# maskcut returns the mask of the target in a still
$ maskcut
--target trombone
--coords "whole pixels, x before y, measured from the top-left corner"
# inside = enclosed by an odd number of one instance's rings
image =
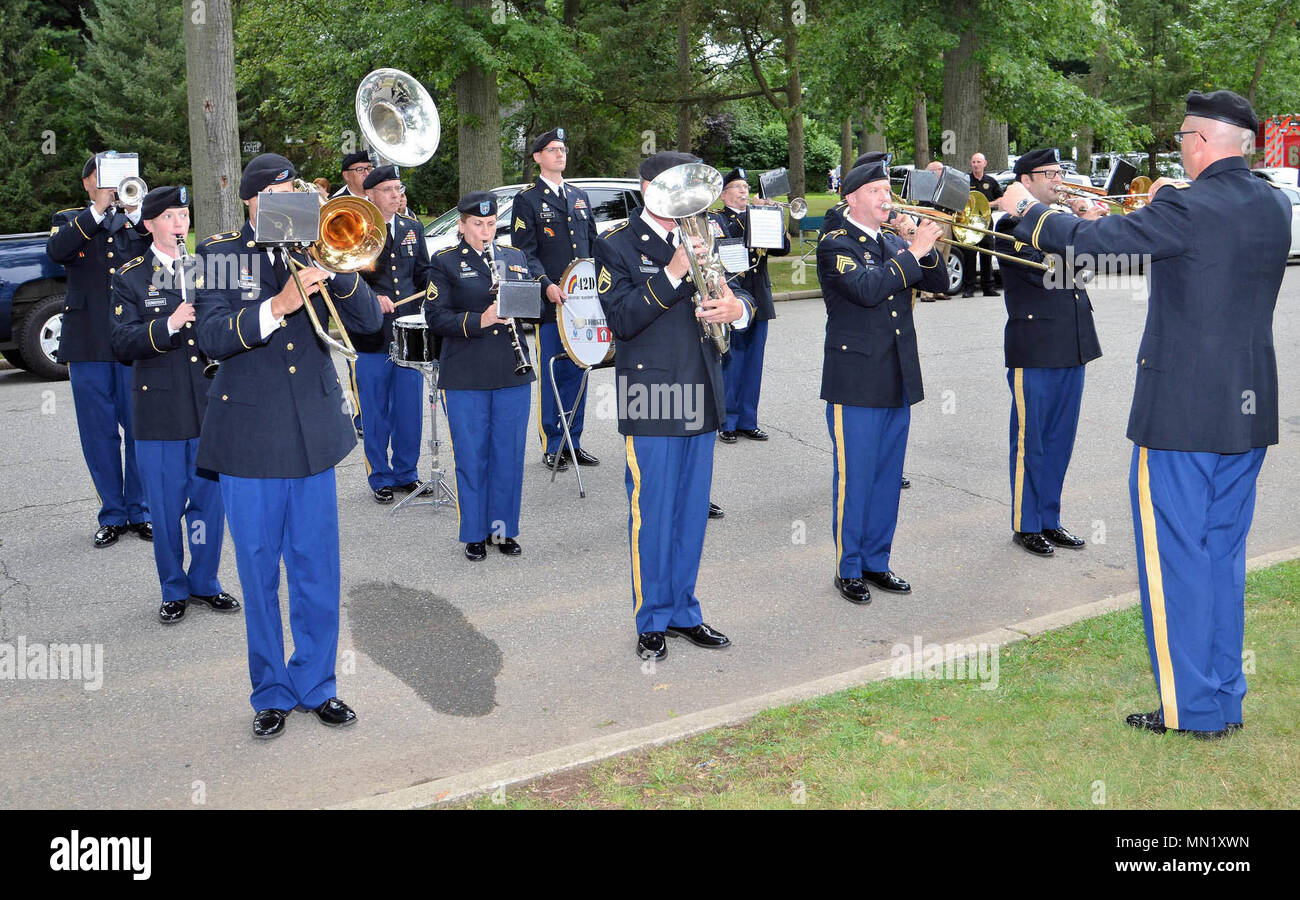
[[[939,237],[938,241],[951,246],[987,254],[1004,260],[1044,271],[1053,271],[1055,267],[1051,256],[1046,263],[1035,262],[995,250],[978,246],[980,238],[975,235],[987,235],[1006,240],[1013,240],[1007,235],[982,226],[991,219],[991,210],[987,198],[980,192],[972,191],[966,207],[959,213],[952,215],[933,209],[896,202],[889,204],[891,208],[903,213],[929,219],[952,227],[953,239]],[[898,228],[887,222],[885,226],[896,232]]]

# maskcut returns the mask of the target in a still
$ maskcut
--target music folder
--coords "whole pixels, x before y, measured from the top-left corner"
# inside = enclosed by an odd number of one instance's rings
[[[784,246],[783,234],[784,226],[781,207],[761,207],[750,205],[748,209],[748,226],[746,231],[749,246],[756,249],[779,249]]]
[[[525,280],[503,280],[498,283],[497,306],[497,315],[502,318],[539,319],[541,315],[541,290],[539,281]]]
[[[759,194],[762,198],[766,199],[789,194],[790,188],[787,169],[783,167],[762,173],[759,177]]]
[[[120,153],[116,151],[109,151],[96,155],[96,179],[97,187],[101,189],[111,188],[116,189],[125,178],[139,178],[139,159],[137,153]]]
[[[260,244],[310,244],[318,240],[319,236],[321,206],[318,194],[303,192],[268,192],[259,192],[257,216],[254,223],[255,239]]]
[[[749,265],[749,257],[743,238],[736,237],[719,239],[715,242],[720,260],[728,273],[735,274],[748,270]]]
[[[1115,160],[1106,184],[1105,189],[1107,196],[1129,193],[1131,180],[1137,175],[1136,167],[1124,159],[1120,158]]]

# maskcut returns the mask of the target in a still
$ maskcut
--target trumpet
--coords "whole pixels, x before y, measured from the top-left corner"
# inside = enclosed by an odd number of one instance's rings
[[[754,202],[753,205],[758,206],[768,205],[787,208],[792,219],[799,220],[805,217],[808,211],[808,205],[805,199],[801,197],[797,197],[787,201],[768,200],[762,197],[762,202]]]

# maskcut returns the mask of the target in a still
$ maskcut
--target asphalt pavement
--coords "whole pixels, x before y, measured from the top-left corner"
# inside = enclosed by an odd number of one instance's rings
[[[635,658],[622,441],[617,432],[612,370],[595,372],[582,445],[602,460],[584,471],[588,497],[579,498],[572,470],[551,483],[534,440],[526,457],[520,558],[463,559],[454,509],[420,507],[394,512],[371,499],[359,446],[337,469],[343,572],[338,694],[360,715],[356,727],[334,731],[298,711],[277,741],[253,740],[243,618],[193,607],[181,624],[166,628],[157,621],[159,591],[150,545],[131,534],[103,551],[91,547],[98,505],[77,441],[70,388],[12,370],[0,371],[3,440],[0,444],[0,648],[74,643],[102,649],[102,672],[79,680],[0,677],[0,707],[9,726],[0,747],[0,807],[308,807],[343,803],[716,707],[887,659],[896,644],[941,643],[1132,591],[1137,580],[1127,483],[1131,446],[1124,435],[1146,305],[1143,289],[1112,284],[1092,291],[1104,357],[1088,366],[1079,434],[1063,497],[1063,524],[1090,541],[1087,550],[1034,559],[1011,543],[1008,456],[1009,392],[1002,360],[1003,301],[990,297],[919,304],[916,313],[927,399],[914,407],[905,469],[914,486],[903,495],[891,567],[914,584],[911,597],[876,593],[868,608],[842,601],[832,585],[834,549],[830,531],[830,446],[819,389],[825,311],[820,299],[782,302],[770,331],[759,421],[772,440],[716,446],[712,496],[727,516],[710,524],[697,588],[706,621],[731,636],[735,646],[717,653],[673,642],[666,660],[652,667]],[[1281,441],[1264,462],[1249,556],[1300,545],[1296,476],[1300,456],[1300,268],[1291,268],[1282,289],[1274,327],[1281,382]],[[221,570],[224,588],[242,597],[228,535]],[[281,582],[288,644],[286,582]]]

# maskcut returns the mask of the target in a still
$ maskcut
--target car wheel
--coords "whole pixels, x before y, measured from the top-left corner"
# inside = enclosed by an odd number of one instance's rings
[[[23,318],[21,326],[20,351],[31,372],[43,378],[54,380],[65,380],[69,378],[67,365],[56,361],[60,338],[65,295],[58,293],[44,298],[32,306]]]
[[[951,253],[947,265],[949,276],[948,294],[955,294],[961,292],[964,274],[964,261],[962,253],[954,249]]]

